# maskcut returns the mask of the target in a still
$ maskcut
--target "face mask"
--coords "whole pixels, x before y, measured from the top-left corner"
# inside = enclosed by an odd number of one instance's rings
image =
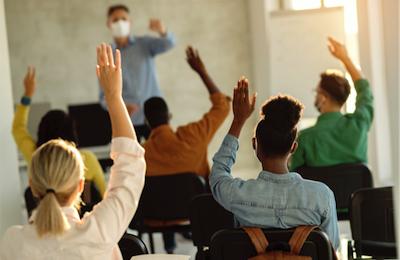
[[[123,38],[129,35],[130,31],[130,22],[121,19],[111,24],[111,29],[112,33],[115,38]]]

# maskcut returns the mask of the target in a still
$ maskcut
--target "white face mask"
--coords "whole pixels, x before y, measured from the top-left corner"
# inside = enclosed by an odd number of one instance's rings
[[[130,22],[121,19],[111,24],[111,29],[112,33],[115,38],[123,38],[129,35],[130,31]]]

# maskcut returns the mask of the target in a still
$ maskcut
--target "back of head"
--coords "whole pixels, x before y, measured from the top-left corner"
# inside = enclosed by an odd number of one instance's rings
[[[43,116],[39,125],[38,133],[38,137],[36,145],[38,147],[50,140],[60,138],[68,141],[77,143],[77,137],[76,133],[74,120],[67,114],[63,111],[59,110],[51,110],[44,116]]]
[[[299,101],[289,95],[283,95],[279,94],[275,97],[273,97],[268,100],[262,105],[260,113],[262,117],[256,127],[255,134],[258,141],[260,143],[263,155],[267,157],[280,157],[286,155],[290,150],[294,141],[297,139],[298,134],[297,127],[302,115],[304,107]]]
[[[78,187],[80,179],[84,176],[84,165],[80,154],[74,145],[63,140],[58,139],[49,141],[38,148],[33,155],[30,167],[31,171],[31,186],[33,193],[41,199],[37,209],[35,220],[36,231],[39,238],[47,234],[54,236],[61,235],[65,230],[69,229],[69,224],[64,213],[62,211],[60,206],[70,201],[71,196]],[[76,207],[79,207],[80,196],[75,200]]]
[[[165,124],[169,124],[169,113],[167,105],[164,100],[164,99],[158,97],[154,97],[149,99],[144,103],[144,113],[147,120],[151,128],[153,129],[161,125]]]
[[[350,93],[350,86],[348,81],[344,76],[342,72],[338,70],[327,70],[320,75],[321,79],[320,84],[321,89],[325,91],[340,107],[345,103]]]
[[[125,12],[129,13],[129,10],[127,6],[120,4],[116,5],[114,5],[109,7],[107,14],[108,19],[114,11],[117,10],[121,9],[127,11]]]

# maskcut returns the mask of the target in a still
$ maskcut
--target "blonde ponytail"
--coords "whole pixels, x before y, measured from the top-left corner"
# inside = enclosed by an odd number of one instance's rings
[[[74,145],[65,141],[60,139],[49,141],[38,148],[33,155],[31,163],[31,185],[33,193],[41,199],[36,211],[37,211],[34,222],[39,239],[47,234],[54,236],[58,236],[70,228],[70,226],[65,215],[62,210],[60,205],[65,205],[73,199],[71,197],[79,186],[80,179],[83,178],[84,168],[83,162],[80,154]],[[75,204],[78,204],[80,197],[74,199]]]

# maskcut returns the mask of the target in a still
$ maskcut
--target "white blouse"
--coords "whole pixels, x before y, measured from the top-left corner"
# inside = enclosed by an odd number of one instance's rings
[[[8,229],[0,242],[0,259],[4,260],[9,259],[44,259],[123,259],[117,244],[128,226],[137,208],[139,198],[143,188],[146,168],[144,157],[144,150],[134,139],[123,137],[113,138],[110,156],[114,161],[111,171],[111,175],[108,188],[102,201],[95,206],[91,212],[85,214],[81,220],[76,208],[66,207],[61,207],[72,227],[59,237],[54,237],[47,235],[39,239],[34,225],[36,213],[35,210],[29,220],[29,224],[25,226],[13,226]]]

